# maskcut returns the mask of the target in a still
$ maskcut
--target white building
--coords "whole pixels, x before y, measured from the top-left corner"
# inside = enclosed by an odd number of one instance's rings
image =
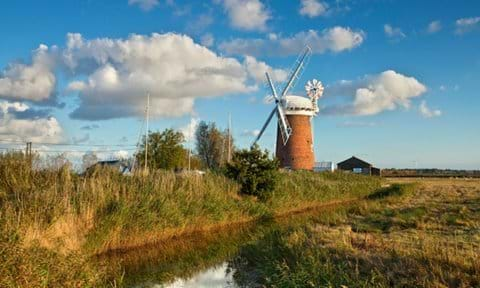
[[[335,168],[334,165],[334,163],[330,161],[324,161],[320,162],[315,162],[314,166],[313,168],[314,172],[321,172],[326,171],[333,172]]]

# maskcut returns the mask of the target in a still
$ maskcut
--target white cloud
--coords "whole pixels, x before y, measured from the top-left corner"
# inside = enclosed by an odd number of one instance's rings
[[[471,31],[478,27],[480,23],[480,17],[473,17],[469,18],[462,18],[455,21],[456,28],[455,33],[458,34],[463,34]]]
[[[432,21],[427,27],[427,32],[431,34],[438,32],[442,29],[442,26],[440,21],[436,20],[437,21]]]
[[[339,52],[352,49],[357,47],[363,43],[366,34],[361,30],[356,31],[346,28],[337,26],[332,28],[323,30],[319,32],[315,30],[311,30],[300,32],[290,37],[281,37],[274,34],[262,39],[245,39],[239,38],[226,42],[220,43],[220,49],[226,53],[230,54],[251,55],[255,56],[264,55],[275,55],[279,56],[296,55],[308,44],[312,49],[313,53],[321,54],[328,51],[335,52]]]
[[[380,113],[387,110],[394,110],[400,107],[407,109],[410,107],[412,98],[418,97],[427,91],[427,88],[415,78],[403,75],[392,70],[388,70],[376,75],[368,75],[357,81],[342,81],[331,86],[326,86],[325,96],[346,96],[352,99],[351,103],[337,104],[325,107],[321,110],[326,114],[341,114],[364,115],[372,115]]]
[[[159,1],[157,0],[128,0],[128,4],[131,5],[138,5],[141,9],[145,11],[149,11],[156,7],[159,3]]]
[[[425,118],[429,118],[441,116],[442,112],[440,111],[442,110],[434,109],[433,110],[428,107],[425,100],[423,100],[420,105],[419,107],[419,111],[421,115]]]
[[[385,35],[389,37],[390,38],[398,40],[406,37],[406,36],[402,31],[400,28],[391,26],[390,24],[386,24],[385,23],[384,28]]]
[[[67,89],[69,91],[81,91],[87,88],[87,84],[85,82],[81,81],[73,81],[69,83],[68,82]]]
[[[266,25],[267,21],[271,18],[269,11],[265,7],[263,3],[259,0],[219,0],[222,2],[223,6],[229,17],[231,26],[243,30],[253,30],[264,31],[267,29]]]
[[[257,129],[252,130],[246,129],[242,131],[241,136],[251,137],[255,137],[259,135],[261,130]]]
[[[41,45],[33,52],[32,63],[30,64],[14,63],[9,65],[0,75],[0,98],[15,100],[27,100],[39,102],[48,100],[54,93],[56,81],[56,78],[52,71],[54,65],[54,61],[49,52],[48,46]]]
[[[24,103],[18,102],[11,102],[4,101],[0,102],[0,111],[2,116],[10,112],[10,111],[23,112],[29,109],[29,106]]]
[[[85,75],[87,80],[74,80],[68,84],[68,90],[79,92],[80,106],[73,112],[72,117],[83,119],[105,119],[143,115],[147,90],[151,96],[151,115],[161,117],[175,117],[190,113],[193,109],[194,100],[199,97],[214,97],[228,94],[249,92],[255,89],[250,80],[258,81],[257,75],[265,71],[253,71],[251,63],[257,64],[258,69],[272,69],[262,62],[258,62],[254,59],[241,63],[233,58],[221,57],[205,47],[197,44],[188,36],[170,33],[166,34],[154,34],[150,36],[132,35],[127,39],[114,39],[106,38],[86,40],[78,34],[68,34],[67,47],[62,54],[63,61],[70,70]],[[272,70],[278,75],[281,70]]]
[[[184,126],[179,129],[182,133],[184,136],[186,141],[189,142],[193,141],[195,136],[195,132],[197,128],[200,121],[200,119],[195,117],[192,117],[187,125]]]
[[[122,159],[127,159],[129,156],[129,152],[125,150],[116,150],[118,151],[110,152],[110,154],[106,154],[104,157],[101,153],[100,156],[100,158],[105,158],[109,157],[115,159],[124,160]]]
[[[26,141],[39,142],[58,143],[63,141],[63,130],[56,118],[49,116],[50,117],[40,118],[36,117],[32,119],[23,118],[21,119],[17,119],[14,112],[25,112],[29,111],[30,107],[23,103],[2,101],[4,102],[0,102],[0,134],[3,139],[14,141]]]
[[[268,72],[274,81],[279,82],[285,82],[288,75],[288,71],[281,69],[274,69],[266,64],[266,63],[261,61],[257,61],[254,57],[250,56],[245,56],[244,64],[246,68],[246,70],[249,74],[251,78],[255,79],[257,83],[262,83],[265,79],[265,73]]]
[[[252,57],[246,59],[243,63],[234,58],[221,56],[205,47],[194,42],[190,37],[173,33],[145,35],[130,35],[127,39],[98,38],[90,40],[83,38],[81,34],[67,33],[66,47],[61,49],[55,46],[51,50],[42,44],[35,52],[31,65],[17,64],[11,65],[0,79],[0,98],[35,101],[43,103],[51,103],[46,101],[54,100],[56,77],[52,70],[62,74],[66,80],[65,90],[72,96],[78,95],[78,105],[70,115],[72,118],[94,120],[139,116],[144,114],[147,92],[151,94],[150,116],[155,117],[176,117],[191,113],[196,99],[252,92],[257,89],[257,82],[262,81],[258,76],[269,70],[280,80],[284,77],[283,70],[274,69]],[[48,113],[44,111],[33,111],[38,115]]]
[[[299,11],[300,15],[307,16],[311,18],[323,15],[327,12],[328,6],[328,4],[321,1],[315,0],[301,0],[301,6]]]

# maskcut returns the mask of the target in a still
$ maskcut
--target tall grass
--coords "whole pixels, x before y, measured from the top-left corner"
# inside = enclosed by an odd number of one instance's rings
[[[185,233],[192,233],[234,223],[245,222],[271,215],[279,214],[315,204],[367,195],[380,187],[380,180],[362,176],[338,174],[316,174],[307,172],[285,173],[278,188],[268,201],[260,201],[254,197],[239,195],[239,185],[223,176],[211,173],[202,176],[191,174],[177,174],[167,171],[153,171],[147,175],[122,176],[118,172],[108,168],[98,169],[86,176],[73,173],[67,166],[50,168],[36,159],[25,159],[22,154],[2,154],[0,158],[0,232],[8,238],[15,238],[16,247],[27,253],[31,249],[41,248],[54,253],[59,257],[67,257],[73,253],[88,255],[101,253],[114,249],[126,249],[150,243]],[[7,264],[0,264],[0,272],[10,271]]]

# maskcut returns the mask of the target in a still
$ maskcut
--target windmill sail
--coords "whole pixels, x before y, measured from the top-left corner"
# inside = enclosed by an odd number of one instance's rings
[[[288,79],[289,79],[284,88],[282,91],[281,98],[285,97],[289,90],[293,88],[300,77],[306,65],[310,55],[311,55],[311,48],[307,45],[301,54],[297,59],[294,65],[294,68],[290,71]]]
[[[277,104],[278,123],[284,145],[286,144],[292,132],[292,130],[285,114],[282,106],[279,104],[278,106]]]
[[[274,108],[270,114],[262,128],[256,138],[252,145],[253,146],[257,143],[263,134],[266,128],[270,122],[273,116],[277,110],[277,108]]]

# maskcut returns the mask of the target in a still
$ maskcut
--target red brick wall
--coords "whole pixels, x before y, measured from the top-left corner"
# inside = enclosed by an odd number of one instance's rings
[[[282,137],[277,126],[277,136],[276,155],[280,162],[281,167],[289,167],[295,170],[303,169],[306,170],[312,170],[314,163],[314,156],[312,142],[312,133],[311,129],[310,116],[300,115],[288,115],[287,117],[292,129],[292,133],[286,145],[283,145]]]

